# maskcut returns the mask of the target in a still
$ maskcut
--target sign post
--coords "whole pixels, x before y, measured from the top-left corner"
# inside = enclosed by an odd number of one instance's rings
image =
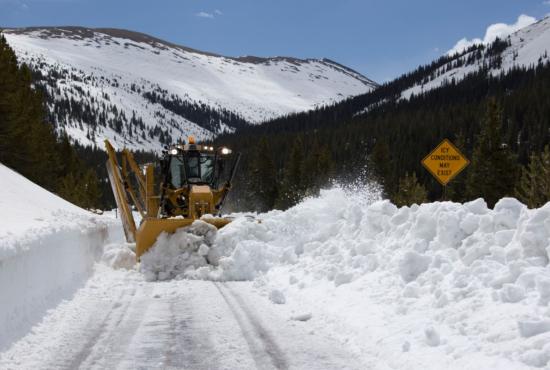
[[[447,139],[445,139],[421,161],[422,164],[441,184],[444,188],[444,198],[446,198],[446,190],[447,184],[469,165],[469,160]]]

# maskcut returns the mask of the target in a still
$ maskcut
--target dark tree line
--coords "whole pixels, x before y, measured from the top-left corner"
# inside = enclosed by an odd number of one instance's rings
[[[268,204],[283,208],[292,204],[318,187],[300,187],[301,180],[310,173],[318,174],[317,182],[326,183],[330,178],[353,179],[367,167],[371,177],[375,177],[384,187],[387,196],[400,204],[411,203],[403,199],[403,191],[422,195],[422,191],[412,191],[417,184],[426,189],[426,198],[430,200],[442,199],[442,187],[421,166],[420,162],[443,138],[450,138],[473,163],[449,185],[447,197],[452,200],[463,201],[483,196],[491,206],[502,196],[516,196],[527,203],[540,205],[541,199],[550,200],[550,194],[545,198],[538,195],[538,201],[530,201],[525,194],[527,187],[540,179],[529,180],[525,166],[539,167],[545,160],[541,154],[550,141],[550,65],[542,63],[530,68],[517,68],[498,76],[492,76],[486,67],[458,82],[452,81],[437,89],[403,100],[395,99],[396,86],[401,86],[400,79],[381,87],[373,92],[330,107],[278,119],[260,126],[245,128],[232,135],[225,135],[217,139],[245,152],[244,163],[234,199],[237,208],[243,205],[249,194],[255,194],[254,177],[261,172],[257,168],[273,162],[270,178],[276,179],[272,194],[277,194],[275,201],[271,201],[273,195],[267,196]],[[307,165],[295,166],[296,157],[302,156],[301,163],[307,161],[315,147],[322,147],[330,164],[319,170]],[[294,189],[290,202],[282,202],[283,188]],[[495,43],[489,48],[505,48],[506,44]],[[369,105],[368,113],[356,114]],[[414,72],[415,78],[421,79],[421,72]],[[270,160],[258,160],[260,154]],[[303,174],[295,168],[303,168]],[[285,173],[295,174],[285,177]]]
[[[191,102],[186,100],[182,100],[180,97],[173,94],[168,94],[168,91],[158,88],[154,91],[147,91],[142,94],[145,99],[152,103],[157,103],[161,105],[166,109],[177,115],[197,124],[202,127],[212,132],[221,132],[225,126],[236,129],[241,129],[248,126],[248,122],[243,118],[233,112],[222,108],[214,109],[202,102]]]
[[[81,161],[65,135],[57,138],[53,126],[47,119],[44,100],[40,91],[32,88],[33,81],[30,69],[25,65],[18,66],[16,55],[9,46],[5,38],[0,33],[0,163],[13,169],[37,184],[55,193],[76,204],[86,208],[93,208],[97,206],[100,196],[96,174]]]
[[[97,200],[96,207],[102,209],[112,209],[116,207],[116,204],[113,196],[106,169],[106,163],[108,158],[104,148],[84,146],[77,143],[72,145],[79,158],[94,172],[98,182],[98,186],[100,190],[100,198]],[[133,154],[136,162],[140,164],[157,162],[159,153],[154,153],[143,151],[134,151]]]

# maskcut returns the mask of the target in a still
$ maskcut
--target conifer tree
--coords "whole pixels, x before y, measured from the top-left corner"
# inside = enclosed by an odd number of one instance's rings
[[[30,69],[25,65],[18,67],[16,57],[3,36],[0,36],[0,136],[2,140],[0,147],[0,161],[40,185],[50,190],[54,190],[57,183],[55,173],[58,161],[56,149],[56,139],[51,125],[46,123],[42,97],[40,93],[32,88],[32,78]]]
[[[81,206],[85,206],[85,198],[84,194],[81,190],[78,178],[71,173],[69,173],[60,180],[57,191],[58,195],[70,202],[77,205]]]
[[[479,198],[484,198],[489,206],[493,207],[500,198],[507,196],[512,196],[514,193],[514,188],[517,176],[517,169],[516,158],[507,145],[502,140],[502,115],[500,107],[495,99],[490,99],[488,103],[485,117],[482,123],[481,131],[476,140],[472,157],[472,163],[469,169],[469,174],[466,187],[467,195],[470,199]]]
[[[388,144],[386,140],[382,138],[376,140],[376,142],[371,155],[369,158],[369,162],[373,167],[373,172],[375,176],[376,180],[382,187],[386,196],[389,196],[394,190],[391,185],[391,174],[390,151]]]
[[[550,150],[549,146],[545,146],[544,151],[539,155],[531,154],[529,162],[527,166],[521,168],[521,176],[516,187],[516,197],[531,208],[535,208],[540,207],[550,200]]]
[[[34,89],[31,71],[26,65],[18,66],[15,54],[8,44],[4,37],[0,34],[0,162],[5,165],[15,170],[32,181],[45,188],[56,193],[77,205],[87,208],[97,207],[101,194],[99,190],[97,176],[93,170],[87,170],[83,163],[78,157],[65,134],[59,142],[52,126],[47,122],[44,106],[44,99],[39,90]]]
[[[70,173],[76,174],[82,172],[84,167],[78,155],[72,145],[67,134],[63,133],[60,140],[58,144],[58,150],[60,155],[63,160],[59,167],[59,170],[61,177],[65,176]]]
[[[266,138],[262,137],[258,145],[257,151],[251,166],[252,178],[252,190],[256,201],[255,208],[259,211],[265,212],[273,208],[277,198],[278,190],[276,178],[276,168],[272,157],[272,153]]]
[[[83,178],[83,185],[80,187],[84,190],[85,198],[83,204],[84,208],[90,209],[97,208],[102,196],[98,180],[97,175],[93,169],[88,169],[85,174]]]
[[[11,130],[13,128],[10,120],[12,116],[11,110],[14,100],[14,88],[16,85],[16,78],[18,71],[15,55],[8,45],[4,36],[0,34],[0,162],[8,165],[14,161],[12,149],[13,145],[13,136]]]
[[[407,172],[404,177],[399,180],[399,188],[397,193],[392,200],[398,206],[409,206],[413,204],[421,204],[427,202],[427,192],[424,186],[418,182],[415,171],[410,176]]]
[[[277,208],[284,209],[288,208],[298,203],[303,198],[305,191],[303,173],[304,168],[303,164],[304,160],[303,142],[302,138],[298,136],[294,140],[290,154],[284,166],[283,175],[278,199],[276,204]]]
[[[306,196],[313,196],[318,195],[320,189],[328,185],[332,175],[333,165],[329,149],[325,146],[321,145],[317,139],[312,144],[308,155],[303,162],[302,175],[303,188],[304,188]]]

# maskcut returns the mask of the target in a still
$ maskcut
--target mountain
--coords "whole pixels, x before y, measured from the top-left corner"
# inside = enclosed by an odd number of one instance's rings
[[[539,21],[518,31],[503,39],[497,39],[489,45],[477,44],[459,53],[444,55],[429,64],[421,66],[364,94],[351,97],[331,106],[322,106],[311,112],[299,112],[287,118],[275,118],[273,121],[278,123],[278,130],[293,130],[294,121],[300,121],[309,128],[315,127],[323,122],[331,121],[330,126],[362,115],[366,115],[373,110],[424,95],[429,92],[443,87],[455,85],[471,76],[481,74],[487,77],[497,77],[519,69],[530,69],[550,63],[549,51],[550,47],[550,16]]]
[[[354,189],[364,187],[373,177],[383,185],[386,195],[391,198],[396,195],[406,174],[414,174],[428,191],[429,200],[441,200],[442,188],[419,163],[442,139],[447,138],[454,142],[473,163],[479,162],[473,155],[483,124],[490,118],[502,125],[498,139],[502,149],[513,155],[515,167],[504,173],[488,172],[486,178],[496,178],[503,182],[507,195],[523,197],[516,193],[515,177],[531,159],[532,154],[539,155],[550,142],[550,63],[547,50],[550,46],[550,18],[546,18],[503,39],[498,39],[488,45],[475,45],[458,54],[444,56],[382,85],[368,93],[350,98],[336,104],[276,119],[261,126],[244,127],[236,134],[224,134],[215,139],[243,151],[242,170],[237,176],[230,206],[237,210],[248,209],[264,204],[284,208],[294,204],[303,196],[312,195],[335,179],[337,183],[353,183]],[[466,186],[469,182],[469,174],[475,166],[471,164],[449,187],[446,198],[463,202],[484,194],[473,194]],[[278,182],[267,194],[274,194],[270,199],[248,199],[258,187],[255,173],[265,173],[272,170]],[[269,137],[268,144],[261,144],[264,137]],[[272,168],[262,167],[263,163],[271,163]],[[255,160],[261,152],[264,160]],[[498,107],[490,112],[488,107]]]
[[[177,138],[193,135],[200,139],[205,139],[249,125],[258,124],[287,114],[309,110],[373,90],[377,84],[359,73],[328,59],[300,59],[285,57],[264,58],[254,57],[226,57],[173,44],[144,34],[118,29],[95,29],[76,27],[3,29],[4,35],[20,61],[29,65],[33,72],[37,86],[43,90],[48,100],[49,115],[58,132],[66,131],[71,138],[83,145],[101,145],[102,138],[108,138],[120,146],[127,146],[134,149],[155,150]]]
[[[406,98],[423,93],[446,84],[462,81],[465,77],[482,69],[487,70],[491,75],[495,76],[519,67],[530,67],[542,63],[550,61],[548,54],[550,47],[550,17],[547,17],[510,35],[504,39],[498,39],[490,45],[476,45],[460,53],[442,57],[422,78],[415,81],[402,92],[401,97]]]

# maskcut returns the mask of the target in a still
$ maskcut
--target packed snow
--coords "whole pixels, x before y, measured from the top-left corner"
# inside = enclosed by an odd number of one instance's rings
[[[101,257],[101,262],[106,265],[114,269],[123,269],[130,270],[134,269],[136,262],[136,257],[135,252],[132,248],[136,245],[134,243],[128,244],[113,243],[106,245],[103,249],[103,253]]]
[[[45,76],[54,76],[66,71],[62,78],[56,78],[55,88],[48,87],[57,99],[85,100],[92,108],[103,109],[106,119],[113,118],[110,109],[101,108],[113,105],[128,118],[142,119],[145,128],[124,128],[122,135],[109,127],[94,127],[101,132],[91,135],[89,123],[61,119],[59,123],[71,137],[84,145],[95,144],[102,147],[101,139],[105,137],[116,143],[137,149],[156,150],[163,148],[158,137],[150,138],[148,131],[158,126],[163,130],[170,130],[170,138],[192,135],[201,140],[224,131],[234,131],[224,122],[218,123],[220,132],[212,132],[202,127],[203,122],[192,122],[144,98],[143,93],[161,90],[190,102],[199,102],[215,109],[223,108],[239,115],[251,123],[258,123],[290,113],[304,111],[371,91],[377,84],[358,73],[329,60],[282,58],[230,58],[192,50],[128,31],[98,30],[71,27],[13,30],[4,30],[4,35],[21,62],[25,62]]]
[[[482,199],[463,204],[441,202],[398,208],[386,200],[366,201],[364,196],[339,189],[323,191],[319,198],[307,200],[285,212],[275,211],[260,215],[254,220],[239,218],[217,232],[198,220],[190,229],[161,237],[150,253],[144,256],[140,268],[149,280],[181,279],[234,280],[250,281],[266,298],[286,312],[291,320],[307,321],[313,327],[331,327],[340,342],[373,360],[373,368],[476,369],[523,369],[550,367],[550,204],[531,211],[515,199],[504,198],[491,210]]]
[[[102,254],[103,245],[109,241],[119,241],[122,236],[117,220],[98,216],[77,207],[38,186],[0,163],[0,266],[0,350],[16,339],[27,333],[32,326],[37,323],[47,310],[54,307],[63,299],[70,297],[92,275],[94,263]]]

